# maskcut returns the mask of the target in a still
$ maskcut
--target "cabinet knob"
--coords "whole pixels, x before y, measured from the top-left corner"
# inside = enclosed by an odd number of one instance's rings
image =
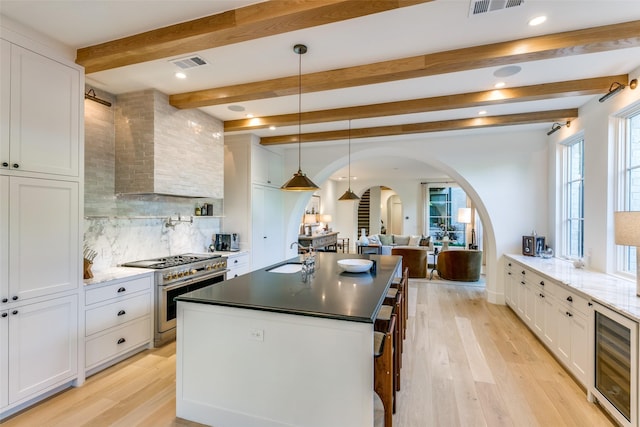
[[[20,298],[16,295],[14,295],[12,298],[13,301],[16,301]]]
[[[520,273],[523,275],[527,274],[526,273],[526,271],[524,270]]]
[[[510,267],[513,265],[510,263],[508,263],[508,266]]]
[[[122,316],[126,314],[125,310],[120,310],[117,314],[117,316]]]
[[[120,338],[117,342],[117,344],[121,344],[125,342],[126,342],[125,338]]]
[[[0,315],[0,317],[4,318],[8,316],[8,313],[4,312]]]
[[[525,281],[523,281],[519,282],[523,285],[525,285]]]
[[[13,168],[15,168],[15,169],[19,168],[19,164],[15,163],[13,164]]]
[[[572,302],[573,302],[573,300],[572,296],[568,296],[566,299],[567,301]]]
[[[2,298],[2,303],[6,303],[8,302],[8,298],[4,297],[6,298]]]
[[[12,313],[13,315],[17,315],[18,314],[18,310],[13,310]]]
[[[512,275],[512,273],[510,272],[506,273],[509,275]]]
[[[237,264],[238,262],[238,260],[234,260],[234,264]]]
[[[126,292],[126,288],[125,287],[121,287],[116,291],[119,293]]]
[[[4,167],[8,167],[9,165],[9,163],[7,162],[2,162],[2,166]]]
[[[542,298],[546,297],[545,296],[545,295],[541,293],[538,295]]]
[[[573,316],[572,313],[571,313],[567,311],[566,314],[568,317],[572,317]]]
[[[593,304],[590,302],[588,302],[588,306],[592,306]]]
[[[543,286],[545,285],[544,281],[540,281],[539,283],[542,287]]]

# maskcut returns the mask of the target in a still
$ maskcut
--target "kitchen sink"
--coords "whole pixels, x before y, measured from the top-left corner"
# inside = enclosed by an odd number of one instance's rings
[[[267,270],[268,272],[277,273],[293,273],[300,272],[302,268],[302,264],[298,263],[286,263]]]

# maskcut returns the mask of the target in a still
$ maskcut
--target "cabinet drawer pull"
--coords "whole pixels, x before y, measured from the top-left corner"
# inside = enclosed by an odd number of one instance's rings
[[[117,314],[117,316],[122,316],[126,314],[125,310],[120,310]]]
[[[1,314],[2,319],[3,318],[4,318],[8,316],[8,313],[4,312]]]
[[[18,314],[18,310],[13,310],[12,313],[13,315],[17,315]]]
[[[509,275],[512,275],[512,273],[510,272],[506,273]]]
[[[15,163],[13,164],[13,168],[15,168],[15,169],[19,168],[19,164]]]
[[[13,302],[14,301],[16,301],[20,298],[16,295],[12,297]]]
[[[593,305],[591,302],[588,302],[588,305],[589,307]]]
[[[6,298],[2,298],[2,303],[7,303],[8,302],[8,298],[4,297]]]
[[[538,283],[542,286],[545,286],[544,280],[543,282],[542,280]]]
[[[572,296],[568,296],[566,299],[567,301],[572,302],[573,302],[573,300]]]
[[[120,338],[117,342],[117,344],[121,344],[125,342],[126,341],[125,338]]]
[[[7,162],[3,162],[2,165],[4,167],[8,167],[9,165],[9,163]]]
[[[508,263],[508,266],[510,267],[513,265],[510,263]]]
[[[119,293],[126,292],[126,288],[125,287],[121,287],[116,291]]]
[[[527,274],[526,273],[526,271],[524,270],[520,273],[523,275]]]
[[[237,264],[238,262],[238,260],[234,260],[234,264]]]
[[[519,282],[523,285],[525,285],[525,281],[523,281]]]
[[[543,297],[544,299],[545,295],[540,293],[539,295],[542,299]]]
[[[571,313],[567,311],[566,314],[567,316],[572,317],[573,316],[572,313]]]

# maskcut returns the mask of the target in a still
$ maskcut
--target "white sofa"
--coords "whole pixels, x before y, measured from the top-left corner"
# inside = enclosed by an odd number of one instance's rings
[[[383,255],[391,255],[391,251],[393,247],[414,247],[427,246],[429,251],[433,251],[434,247],[433,243],[429,237],[404,235],[391,235],[373,234],[375,235],[367,236],[370,244],[382,244],[381,253]]]

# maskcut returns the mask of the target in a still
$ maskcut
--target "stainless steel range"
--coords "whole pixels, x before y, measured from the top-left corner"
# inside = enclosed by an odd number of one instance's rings
[[[156,347],[161,346],[175,339],[176,335],[176,319],[177,305],[173,298],[178,296],[226,280],[227,259],[216,254],[184,254],[154,259],[131,262],[122,265],[128,267],[149,268],[155,270],[155,332],[154,343]]]

